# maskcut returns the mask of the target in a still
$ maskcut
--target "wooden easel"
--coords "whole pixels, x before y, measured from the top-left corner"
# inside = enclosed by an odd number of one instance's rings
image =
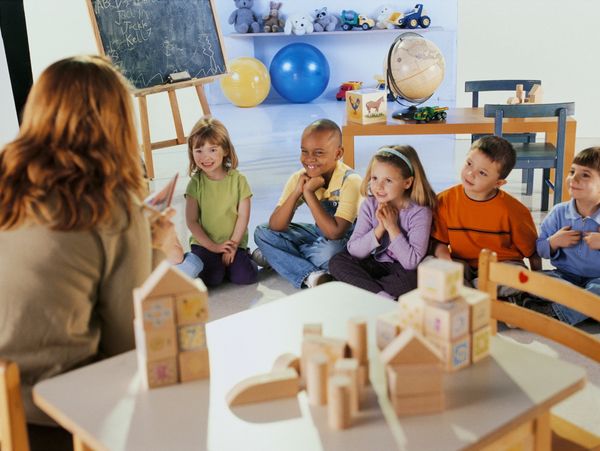
[[[171,85],[161,85],[150,88],[135,91],[134,95],[138,100],[142,138],[142,144],[148,179],[154,179],[154,169],[152,153],[153,150],[184,144],[187,139],[184,133],[176,94],[176,90],[181,88],[194,86],[200,103],[203,115],[210,114],[210,109],[204,91],[204,84],[213,80],[213,78],[205,78],[201,79],[196,79],[175,83]],[[148,108],[146,96],[152,94],[160,93],[165,91],[167,92],[176,132],[176,138],[157,142],[152,142],[150,136]]]

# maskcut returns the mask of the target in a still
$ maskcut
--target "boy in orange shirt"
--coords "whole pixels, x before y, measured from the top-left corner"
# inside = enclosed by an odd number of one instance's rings
[[[498,260],[523,265],[523,259],[528,257],[531,270],[541,270],[541,260],[536,251],[537,232],[530,212],[523,204],[499,188],[507,183],[506,178],[515,165],[516,153],[511,144],[503,138],[492,136],[486,136],[473,143],[461,172],[461,184],[450,188],[439,194],[432,235],[434,239],[434,255],[439,258],[465,261],[465,281],[476,286],[478,259],[481,249],[486,248],[498,253]]]

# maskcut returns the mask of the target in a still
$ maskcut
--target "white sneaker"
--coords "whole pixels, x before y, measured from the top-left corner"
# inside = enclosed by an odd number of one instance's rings
[[[309,288],[313,288],[321,284],[329,282],[335,279],[327,272],[323,270],[319,270],[313,272],[308,275],[304,281],[304,284]]]
[[[252,252],[251,256],[252,260],[259,266],[265,269],[267,269],[271,268],[271,267],[259,248],[257,248]]]

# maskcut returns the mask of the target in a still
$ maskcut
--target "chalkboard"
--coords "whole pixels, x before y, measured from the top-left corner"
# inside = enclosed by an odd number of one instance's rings
[[[116,64],[137,89],[142,89],[164,84],[169,74],[187,70],[191,76],[200,79],[227,73],[221,36],[214,8],[211,0],[88,0],[88,5],[100,50]]]

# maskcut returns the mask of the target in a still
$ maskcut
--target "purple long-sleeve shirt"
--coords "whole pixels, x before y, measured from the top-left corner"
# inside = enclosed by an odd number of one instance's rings
[[[398,220],[401,234],[391,243],[387,231],[382,237],[380,243],[376,237],[374,231],[379,222],[376,217],[376,211],[378,204],[375,198],[370,196],[363,201],[354,230],[347,244],[348,251],[352,256],[363,259],[372,254],[376,260],[382,262],[399,262],[407,270],[415,269],[425,256],[427,251],[432,221],[432,212],[430,208],[410,202],[408,206],[400,210]]]

